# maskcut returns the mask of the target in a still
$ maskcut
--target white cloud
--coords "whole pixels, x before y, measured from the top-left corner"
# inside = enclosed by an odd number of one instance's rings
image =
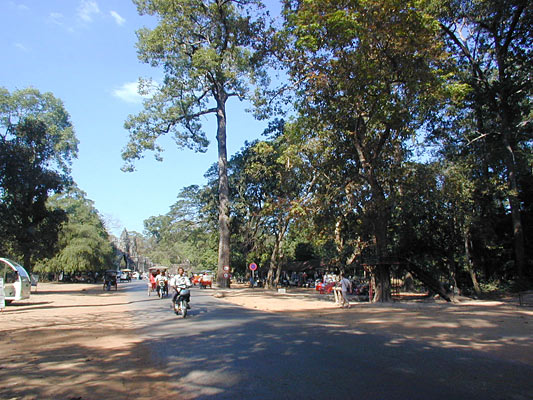
[[[120,87],[113,90],[113,95],[128,103],[141,103],[143,97],[138,93],[138,82],[129,82],[125,83]]]
[[[66,19],[64,15],[60,13],[56,12],[52,12],[48,15],[47,22],[50,23],[57,25],[71,33],[75,31],[75,27],[73,26],[72,25],[72,21]]]
[[[27,11],[31,9],[26,5],[24,4],[18,4],[13,1],[9,1],[8,4],[11,8],[15,8],[21,11]]]
[[[140,104],[143,99],[147,99],[154,95],[157,91],[159,87],[156,81],[140,79],[141,83],[141,94],[139,94],[139,82],[136,81],[132,82],[126,82],[121,86],[112,90],[112,95],[126,102]]]
[[[110,15],[114,18],[115,22],[120,26],[122,26],[125,22],[126,20],[120,15],[115,11],[111,10],[113,11],[110,11]]]
[[[24,52],[29,52],[29,50],[24,44],[17,42],[18,43],[14,43],[14,46],[20,50]]]
[[[63,20],[64,17],[63,14],[55,12],[51,12],[48,17],[48,20],[53,23],[58,25],[62,26],[64,25]]]
[[[95,15],[97,15],[101,13],[97,3],[95,1],[87,0],[82,0],[79,7],[78,8],[78,15],[83,21],[88,22],[92,22],[94,14]]]

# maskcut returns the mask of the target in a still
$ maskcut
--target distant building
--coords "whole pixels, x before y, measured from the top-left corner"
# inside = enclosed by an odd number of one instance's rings
[[[146,272],[152,264],[150,260],[138,253],[137,237],[130,235],[125,228],[121,234],[120,238],[112,237],[112,241],[116,251],[115,263],[117,268],[127,268],[135,271]]]

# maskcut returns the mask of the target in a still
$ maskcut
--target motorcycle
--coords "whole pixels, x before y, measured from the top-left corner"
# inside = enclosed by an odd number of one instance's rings
[[[189,307],[190,295],[190,290],[185,288],[179,290],[178,295],[175,302],[173,304],[174,311],[176,315],[181,315],[182,318],[186,318]]]
[[[160,299],[168,295],[168,291],[167,284],[165,281],[161,280],[158,283],[158,295]]]

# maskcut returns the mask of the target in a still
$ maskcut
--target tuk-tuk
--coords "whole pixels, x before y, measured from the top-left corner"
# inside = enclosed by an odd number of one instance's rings
[[[131,282],[131,276],[132,270],[130,269],[121,269],[120,274],[120,278],[119,278],[122,283],[124,281]]]
[[[211,289],[212,287],[213,276],[212,275],[207,273],[208,272],[204,272],[199,278],[199,282],[200,288],[206,289],[208,285]]]
[[[117,270],[106,270],[104,274],[103,280],[104,280],[103,288],[104,292],[105,290],[110,291],[112,286],[116,290],[118,290],[117,278],[118,272]]]
[[[4,285],[5,303],[9,304],[13,301],[17,301],[27,299],[30,297],[31,285],[30,277],[25,269],[19,264],[7,258],[0,258],[0,276],[3,280]]]

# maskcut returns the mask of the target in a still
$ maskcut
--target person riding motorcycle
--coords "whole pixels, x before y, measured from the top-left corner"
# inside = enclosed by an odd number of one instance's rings
[[[162,281],[164,284],[164,289],[167,294],[168,294],[168,279],[165,274],[165,271],[160,271],[162,272],[155,277],[156,287],[158,294],[161,289],[160,282]]]
[[[170,286],[175,289],[175,293],[172,299],[172,303],[175,304],[180,293],[182,289],[188,288],[192,286],[189,278],[185,274],[184,270],[181,266],[178,270],[178,274],[173,277],[170,282]],[[190,294],[187,294],[187,302],[191,301],[190,300]],[[186,308],[190,309],[190,305]]]

